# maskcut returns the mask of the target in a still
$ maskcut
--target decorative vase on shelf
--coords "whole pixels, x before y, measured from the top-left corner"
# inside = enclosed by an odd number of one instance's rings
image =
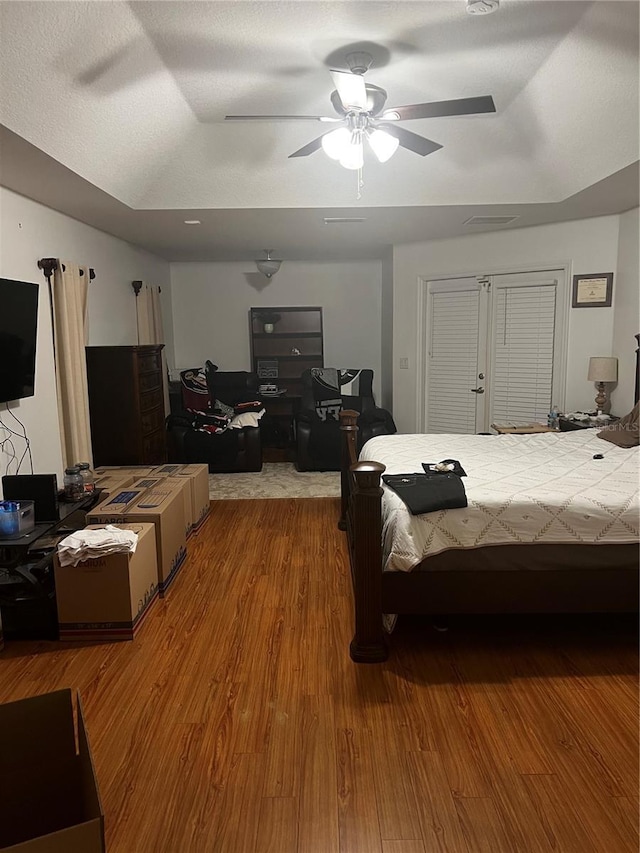
[[[264,332],[269,334],[273,333],[274,329],[274,324],[272,323],[264,323]]]

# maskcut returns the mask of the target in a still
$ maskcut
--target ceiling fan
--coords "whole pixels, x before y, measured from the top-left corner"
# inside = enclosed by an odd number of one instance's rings
[[[496,112],[494,100],[490,95],[385,108],[387,93],[384,89],[364,81],[364,75],[373,62],[372,56],[365,52],[354,52],[346,55],[345,59],[350,71],[330,70],[336,89],[331,95],[331,101],[338,117],[291,115],[226,115],[226,121],[314,121],[340,124],[338,128],[325,133],[291,154],[290,158],[307,156],[322,148],[327,155],[349,169],[362,169],[364,156],[362,141],[366,139],[380,163],[388,160],[400,146],[425,157],[441,148],[440,144],[399,126],[398,122],[415,119]]]

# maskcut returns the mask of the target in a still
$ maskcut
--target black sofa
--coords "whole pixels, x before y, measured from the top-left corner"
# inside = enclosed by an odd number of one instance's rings
[[[358,450],[371,438],[378,435],[394,434],[397,430],[390,412],[376,406],[373,394],[373,369],[334,370],[323,368],[313,368],[303,371],[300,408],[296,416],[296,442],[297,446],[296,467],[299,471],[316,470],[340,470],[340,456],[341,450],[339,421],[338,417],[340,409],[351,409],[359,412],[358,423]],[[330,388],[323,379],[337,373],[337,388]]]
[[[261,431],[259,426],[245,426],[240,429],[226,429],[220,433],[204,432],[194,427],[206,420],[195,412],[207,413],[209,401],[219,401],[230,407],[257,400],[258,379],[256,374],[245,371],[224,372],[213,369],[206,370],[206,385],[202,380],[202,369],[196,368],[181,372],[181,409],[173,410],[167,421],[169,460],[174,462],[207,464],[211,473],[258,471],[262,470],[262,452]],[[200,377],[200,389],[193,393]]]

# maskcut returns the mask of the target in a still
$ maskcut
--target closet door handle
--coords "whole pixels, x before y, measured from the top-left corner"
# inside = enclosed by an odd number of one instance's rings
[[[470,389],[473,393],[482,394],[486,393],[485,392],[485,389],[482,387],[477,387],[479,388]]]

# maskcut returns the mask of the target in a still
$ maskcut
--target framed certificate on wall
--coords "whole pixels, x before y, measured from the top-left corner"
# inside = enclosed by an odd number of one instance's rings
[[[613,272],[583,275],[574,275],[573,280],[572,307],[611,307],[612,300]]]

